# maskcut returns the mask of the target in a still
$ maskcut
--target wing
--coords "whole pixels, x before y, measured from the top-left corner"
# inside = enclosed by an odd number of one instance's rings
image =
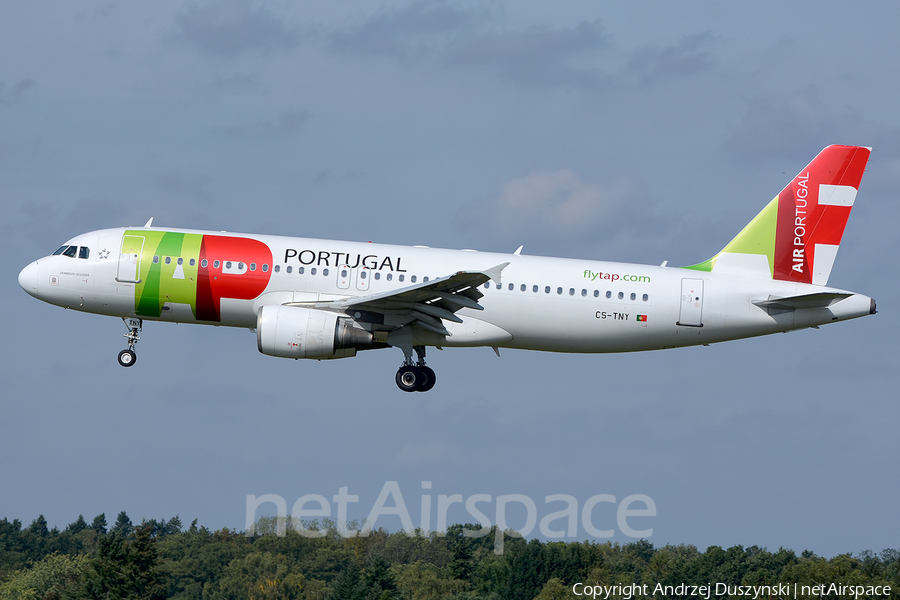
[[[491,279],[499,283],[501,271],[510,263],[506,262],[484,271],[461,271],[451,275],[387,292],[365,296],[351,297],[330,301],[291,303],[292,305],[351,314],[373,313],[381,317],[377,320],[387,331],[409,324],[445,336],[451,335],[441,321],[446,320],[458,323],[464,322],[455,313],[463,308],[484,310],[478,301],[484,295],[477,288]]]

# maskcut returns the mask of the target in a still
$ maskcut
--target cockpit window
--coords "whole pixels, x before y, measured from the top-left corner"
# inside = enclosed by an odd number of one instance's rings
[[[62,245],[58,250],[53,253],[53,255],[60,255],[70,246],[66,245]]]
[[[77,246],[68,246],[62,254],[64,256],[71,257],[75,258],[78,248]]]
[[[81,259],[88,259],[89,257],[90,251],[88,247],[80,247],[78,257]]]

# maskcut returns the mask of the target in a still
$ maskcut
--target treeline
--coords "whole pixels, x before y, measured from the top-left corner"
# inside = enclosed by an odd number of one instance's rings
[[[503,555],[495,555],[494,534],[476,537],[477,525],[454,525],[443,535],[415,536],[378,530],[364,537],[343,538],[329,521],[318,526],[321,537],[305,537],[291,530],[279,537],[274,519],[261,519],[252,536],[226,529],[211,531],[194,523],[184,529],[179,518],[145,521],[135,526],[124,511],[110,528],[102,514],[89,524],[81,517],[63,530],[49,529],[42,515],[25,528],[19,521],[0,520],[0,600],[129,599],[194,599],[439,600],[518,600],[580,598],[571,591],[574,583],[596,584],[699,585],[722,583],[730,585],[821,584],[892,586],[891,598],[900,598],[900,552],[894,550],[839,555],[828,560],[805,550],[800,556],[785,548],[772,552],[760,547],[708,547],[704,553],[689,545],[655,547],[645,539],[631,543],[555,542],[506,538]],[[628,600],[627,587],[608,597]],[[814,598],[839,598],[847,595],[818,593]],[[668,598],[691,597],[668,594]]]

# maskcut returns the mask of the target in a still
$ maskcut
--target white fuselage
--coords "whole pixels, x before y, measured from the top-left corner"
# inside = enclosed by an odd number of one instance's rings
[[[186,248],[169,254],[134,250],[138,269],[156,263],[154,291],[148,291],[138,275],[122,276],[127,271],[126,228],[96,231],[73,238],[67,245],[88,249],[88,258],[59,254],[39,259],[24,269],[18,279],[25,290],[47,303],[87,312],[122,317],[255,328],[260,307],[268,304],[311,303],[387,292],[464,271],[485,271],[506,262],[500,276],[480,286],[482,311],[464,307],[456,313],[463,323],[444,321],[450,336],[427,332],[417,333],[417,344],[437,346],[487,346],[576,353],[625,352],[704,344],[811,327],[870,314],[875,309],[871,298],[821,286],[658,266],[302,238],[151,228],[128,228],[130,240],[163,233],[214,238],[230,249],[228,238],[248,240],[271,252],[271,264],[242,256],[240,250],[223,250],[224,256],[208,256],[209,265],[222,260],[219,274],[209,279],[229,281],[230,289],[241,286],[241,277],[256,277],[258,288],[228,292],[219,299],[217,320],[203,317],[197,310],[199,254]],[[768,310],[753,303],[825,292],[849,295],[831,305],[787,310]],[[150,305],[160,304],[158,314],[141,309],[141,295],[153,294]],[[260,279],[264,264],[267,280]]]

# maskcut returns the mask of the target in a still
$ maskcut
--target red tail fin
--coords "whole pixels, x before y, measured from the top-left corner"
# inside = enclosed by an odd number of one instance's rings
[[[784,188],[777,198],[778,203],[773,276],[777,279],[824,285],[826,284],[871,151],[865,147],[832,145],[826,148]]]

